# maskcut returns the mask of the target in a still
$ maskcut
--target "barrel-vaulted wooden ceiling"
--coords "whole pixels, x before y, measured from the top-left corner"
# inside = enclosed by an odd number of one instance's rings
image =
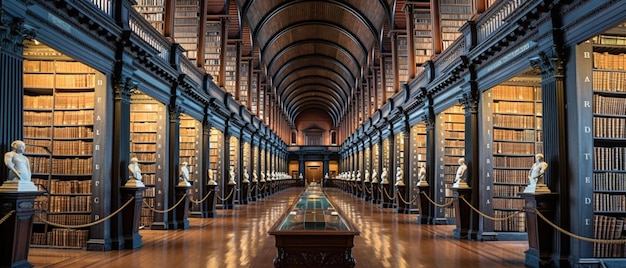
[[[228,39],[242,40],[242,55],[254,56],[257,67],[265,69],[267,90],[274,95],[289,124],[294,126],[299,115],[304,112],[313,109],[325,111],[332,120],[332,124],[337,127],[346,113],[360,85],[362,78],[379,59],[379,51],[391,51],[390,31],[405,31],[404,0],[217,0],[207,0],[209,14],[229,14]]]

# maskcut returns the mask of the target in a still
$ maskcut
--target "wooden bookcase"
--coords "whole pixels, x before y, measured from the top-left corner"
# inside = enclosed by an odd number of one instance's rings
[[[220,59],[222,36],[221,37],[222,26],[220,20],[216,21],[210,21],[206,22],[206,36],[204,44],[205,46],[205,58],[204,67],[207,72],[212,76],[214,81],[221,81],[220,74]]]
[[[409,75],[408,70],[408,40],[407,35],[398,35],[397,40],[397,50],[396,54],[398,73],[398,80],[400,84],[404,83],[408,83],[408,79]]]
[[[499,237],[504,239],[503,232],[518,233],[526,233],[525,214],[518,211],[525,206],[525,201],[520,195],[529,183],[528,176],[529,169],[535,161],[535,155],[543,152],[542,113],[541,86],[537,84],[516,84],[512,82],[508,82],[485,91],[482,96],[483,112],[483,128],[491,131],[487,142],[492,147],[485,150],[484,156],[491,165],[485,165],[488,187],[493,191],[485,191],[492,196],[485,196],[486,200],[491,200],[492,215],[497,218],[505,218],[517,213],[517,216],[501,221],[493,221],[493,225],[488,228],[499,233]]]
[[[212,127],[210,132],[209,143],[209,167],[213,172],[213,178],[219,185],[218,190],[220,190],[219,196],[221,196],[224,188],[224,184],[221,179],[223,171],[222,170],[223,146],[224,142],[223,143],[224,136],[223,132],[216,128]],[[222,203],[219,199],[217,203]]]
[[[238,90],[236,87],[236,81],[238,77],[237,69],[238,71],[237,63],[238,53],[237,44],[228,44],[226,48],[225,61],[225,80],[224,87],[225,91],[231,94],[235,98]]]
[[[165,16],[165,0],[136,0],[137,4],[133,6],[137,12],[138,12],[156,29],[163,35],[164,30]]]
[[[36,199],[35,207],[42,212],[41,217],[47,221],[59,224],[70,225],[88,224],[91,220],[92,202],[92,180],[94,165],[102,165],[102,156],[94,154],[94,149],[99,150],[99,144],[94,142],[94,122],[96,117],[104,115],[104,108],[96,104],[95,99],[104,96],[104,84],[95,82],[105,80],[103,75],[87,65],[69,58],[49,48],[25,49],[24,74],[24,136],[23,140],[26,144],[26,153],[31,163],[32,181],[48,193]],[[73,229],[64,229],[45,224],[36,219],[33,229],[31,245],[64,248],[85,248],[89,230],[85,228]]]
[[[195,201],[203,198],[204,197],[199,195],[200,191],[199,184],[200,178],[199,165],[200,161],[201,141],[202,129],[201,122],[190,116],[182,113],[180,117],[179,134],[179,164],[186,162],[188,163],[189,177],[190,182],[192,185],[192,192],[191,194]],[[195,203],[191,203],[191,209],[196,212],[199,206]]]
[[[440,21],[442,37],[443,47],[444,50],[452,44],[461,34],[459,28],[465,24],[473,15],[473,8],[472,10],[473,0],[440,0]]]
[[[164,156],[165,130],[166,119],[167,115],[163,104],[138,91],[132,91],[130,109],[131,109],[130,120],[130,157],[137,157],[139,161],[139,165],[142,172],[142,179],[147,189],[143,192],[144,200],[144,206],[141,211],[140,226],[150,227],[154,221],[154,213],[148,206],[158,209],[163,209],[163,203],[157,201],[157,194],[165,182],[163,178],[166,178],[163,167],[165,167],[166,160]],[[161,198],[164,193],[160,191]]]
[[[250,62],[247,60],[242,60],[240,65],[239,72],[239,77],[238,102],[243,106],[247,108],[249,103],[248,104],[249,88],[249,82],[251,82],[249,78],[249,66]]]
[[[182,53],[190,60],[194,62],[197,58],[198,42],[199,8],[199,0],[175,0],[174,37],[175,41],[181,45],[186,50]]]
[[[418,73],[423,70],[423,65],[426,61],[430,60],[433,54],[432,29],[432,20],[429,7],[422,7],[414,6],[413,11],[414,37],[413,39],[415,52],[415,62],[417,67],[415,72]]]
[[[410,184],[407,184],[409,188],[407,189],[412,193],[408,196],[412,199],[405,201],[415,200],[410,204],[411,208],[417,210],[418,206],[418,198],[420,191],[417,185],[419,181],[419,171],[421,166],[426,164],[426,144],[427,140],[426,133],[426,124],[423,122],[419,122],[421,123],[416,124],[411,127],[411,175]]]
[[[591,63],[589,67],[592,79],[592,103],[593,163],[592,170],[593,192],[593,238],[605,240],[624,239],[626,228],[625,220],[626,214],[626,74],[626,36],[601,35],[594,38],[584,46],[591,47]],[[625,245],[593,243],[593,257],[602,258],[622,258],[626,257]]]
[[[455,105],[438,114],[436,118],[437,143],[439,147],[436,152],[437,165],[439,169],[434,180],[435,184],[430,186],[435,188],[435,196],[431,198],[440,204],[447,203],[453,200],[454,194],[452,188],[456,175],[456,171],[458,167],[458,158],[465,158],[465,114],[463,108],[459,105]],[[438,207],[435,211],[435,221],[451,224],[455,222],[455,215],[453,205],[444,208]]]

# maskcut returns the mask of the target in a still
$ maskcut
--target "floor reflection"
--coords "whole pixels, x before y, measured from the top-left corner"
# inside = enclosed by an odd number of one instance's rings
[[[96,252],[73,250],[31,248],[28,261],[36,267],[199,267],[240,268],[247,267],[258,268],[273,267],[273,259],[276,255],[275,240],[267,232],[296,199],[301,189],[288,189],[269,197],[244,205],[239,205],[231,210],[218,210],[218,217],[205,219],[190,218],[190,228],[186,230],[141,230],[143,247],[135,250],[127,250]],[[523,267],[524,252],[528,247],[526,242],[482,242],[452,239],[453,226],[445,225],[418,225],[416,214],[397,214],[391,209],[384,209],[335,189],[329,189],[327,193],[337,206],[357,227],[361,233],[355,240],[353,255],[359,267]]]

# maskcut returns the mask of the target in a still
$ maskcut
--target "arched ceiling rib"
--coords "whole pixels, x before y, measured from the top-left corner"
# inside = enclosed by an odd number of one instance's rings
[[[343,1],[335,0],[326,1],[296,0],[291,1],[279,0],[237,0],[240,17],[246,25],[244,29],[246,35],[251,35],[254,44],[247,49],[259,52],[253,56],[260,60],[258,68],[266,67],[269,91],[274,92],[290,124],[294,126],[298,115],[310,109],[324,110],[332,120],[333,125],[337,126],[348,110],[354,90],[358,88],[363,75],[362,71],[367,69],[368,60],[376,44],[380,44],[382,27],[386,24],[389,31],[390,21],[397,9],[393,0],[378,0],[374,1],[352,0]],[[241,35],[245,46],[247,36]]]

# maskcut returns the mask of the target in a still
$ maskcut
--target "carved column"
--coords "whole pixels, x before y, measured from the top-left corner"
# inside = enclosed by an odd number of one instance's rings
[[[131,79],[132,67],[119,62],[116,66],[116,72],[114,84],[113,117],[113,133],[112,137],[113,141],[112,151],[113,175],[110,183],[100,180],[95,180],[92,183],[92,192],[94,197],[100,197],[99,199],[94,198],[94,205],[92,209],[94,215],[105,216],[117,210],[122,204],[123,195],[121,189],[128,179],[129,175],[127,165],[128,167],[130,156],[130,113],[131,91],[135,86]],[[110,221],[110,234],[106,224],[98,224],[90,228],[90,237],[87,248],[89,250],[97,251],[113,249],[125,249],[125,242],[123,224],[123,216],[119,214],[112,217]],[[106,197],[110,195],[110,200]],[[110,202],[110,206],[106,205]]]
[[[551,51],[543,51],[538,53],[538,57],[531,59],[531,65],[541,71],[542,110],[543,150],[544,158],[549,167],[545,174],[544,180],[546,185],[555,192],[559,193],[559,204],[567,204],[569,201],[569,183],[567,179],[560,178],[568,173],[567,165],[568,161],[567,126],[566,102],[565,97],[564,55],[556,44]],[[554,253],[554,258],[558,258],[559,262],[563,263],[567,261],[567,255],[570,242],[568,237],[559,233],[555,242]],[[555,223],[565,229],[569,229],[569,222],[561,219],[570,219],[570,214],[568,209],[562,209],[556,207],[557,215],[555,218]]]
[[[466,177],[467,183],[471,189],[470,193],[467,193],[459,191],[459,194],[464,196],[475,208],[479,208],[479,201],[480,197],[479,190],[479,182],[480,178],[479,173],[479,143],[478,139],[479,135],[478,105],[479,99],[479,94],[475,80],[469,81],[469,88],[463,92],[459,99],[459,103],[463,105],[465,112],[465,161],[467,166]],[[467,239],[476,239],[479,231],[478,220],[479,215],[473,211],[469,211],[469,218]],[[459,222],[459,213],[455,207],[455,216]],[[457,199],[455,192],[455,200]],[[466,208],[471,210],[469,207]]]
[[[433,199],[436,195],[435,191],[436,187],[428,187],[435,183],[436,179],[434,176],[436,168],[436,163],[435,150],[432,148],[436,148],[435,117],[433,106],[433,101],[432,96],[426,94],[426,89],[422,87],[423,101],[425,108],[424,115],[422,118],[425,123],[426,129],[426,148],[430,148],[432,149],[426,151],[426,170],[427,174],[426,178],[427,184],[420,186],[420,215],[418,219],[420,223],[435,224],[437,207],[432,204],[425,195]]]
[[[4,13],[4,9],[0,9],[0,67],[0,108],[0,114],[4,115],[0,123],[0,152],[6,152],[11,150],[10,144],[16,140],[21,140],[23,136],[23,46],[22,44],[24,40],[34,38],[36,31],[25,26],[22,18],[12,17]],[[4,165],[0,165],[0,174],[8,174],[8,170]],[[0,185],[4,180],[4,178],[0,178]]]
[[[194,193],[194,200],[202,200],[209,192],[206,186],[209,181],[208,175],[209,175],[208,169],[210,168],[210,136],[211,126],[209,120],[211,116],[210,111],[207,104],[204,110],[204,117],[202,123],[201,150],[201,160],[199,174],[200,176],[193,185],[192,189]],[[192,210],[190,213],[191,216],[206,218],[210,216],[215,208],[213,202],[213,208],[209,207],[210,202],[209,197],[199,204],[192,204]]]

